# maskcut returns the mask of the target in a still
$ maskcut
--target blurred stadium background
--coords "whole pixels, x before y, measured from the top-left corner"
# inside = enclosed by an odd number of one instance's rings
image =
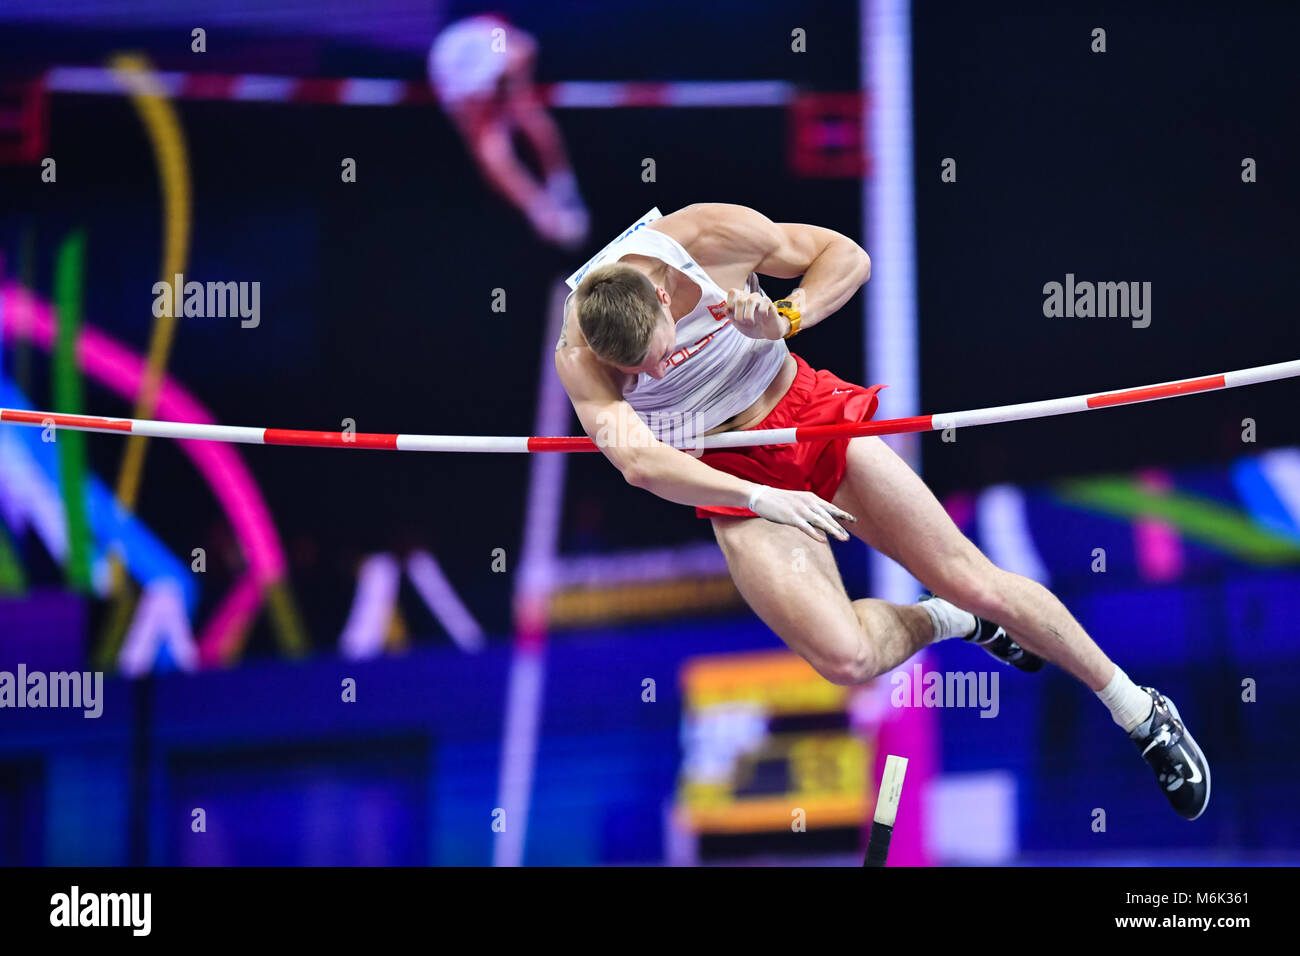
[[[153,442],[133,465],[123,439],[0,428],[0,670],[106,670],[104,712],[0,710],[0,862],[13,865],[857,863],[885,753],[911,758],[891,862],[905,864],[1249,864],[1300,860],[1293,730],[1300,713],[1300,425],[1295,381],[1113,410],[899,441],[965,532],[998,563],[1049,584],[1130,676],[1175,695],[1215,769],[1214,801],[1194,825],[1173,816],[1105,710],[1063,673],[1000,673],[999,711],[890,707],[888,682],[851,690],[821,682],[739,602],[705,521],[628,487],[600,456],[399,455]],[[804,5],[718,0],[710,4],[557,2],[87,2],[72,7],[8,0],[0,11],[0,406],[131,416],[156,334],[151,288],[169,262],[197,281],[261,281],[261,325],[216,318],[178,320],[154,417],[331,430],[478,434],[573,434],[578,427],[550,369],[562,278],[645,210],[720,200],[846,232],[873,254],[873,282],[795,349],[813,364],[857,381],[886,382],[881,417],[989,406],[1171,380],[1300,357],[1295,310],[1295,14],[1181,7],[1177,18],[1113,5],[1078,15],[1011,5],[939,7],[889,0]],[[588,243],[569,253],[543,243],[483,179],[425,81],[425,56],[439,29],[490,8],[537,39],[539,87],[565,138],[592,222]],[[1079,279],[1152,282],[1152,322],[1043,318],[1043,283]],[[915,583],[856,543],[835,546],[849,593],[913,600]],[[984,655],[949,641],[924,655],[926,670],[987,671]],[[118,72],[126,56],[156,73],[153,106],[137,106]],[[807,811],[808,833],[790,833],[791,807]],[[1242,158],[1256,159],[1259,182],[1242,183]],[[1107,53],[1090,52],[1093,28],[1107,30]],[[356,159],[356,183],[340,182],[343,158]],[[206,29],[206,53],[191,52],[192,29]],[[43,158],[57,160],[57,181],[41,182]]]

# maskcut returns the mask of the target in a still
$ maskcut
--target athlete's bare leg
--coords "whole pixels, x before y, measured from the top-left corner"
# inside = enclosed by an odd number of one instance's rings
[[[1023,647],[1062,667],[1096,691],[1107,685],[1116,668],[1056,597],[1038,583],[996,567],[963,535],[919,477],[881,439],[868,437],[851,440],[846,474],[833,503],[858,517],[847,529],[873,548],[899,562],[932,591],[974,614],[1000,624]],[[840,684],[859,684],[900,664],[933,640],[931,618],[918,605],[898,605],[876,599],[849,600],[829,546],[811,540],[798,529],[758,519],[714,518],[713,527],[738,590],[759,617],[827,679]]]
[[[862,437],[850,441],[846,475],[832,502],[857,517],[846,529],[877,550],[898,562],[934,593],[971,613],[1002,625],[1019,645],[1066,670],[1096,692],[1106,686],[1116,668],[1063,605],[1047,588],[1025,577],[998,568],[960,531],[923,481],[878,437]]]
[[[860,684],[908,659],[933,639],[931,617],[918,605],[896,605],[877,599],[849,600],[829,545],[815,541],[797,528],[756,518],[721,517],[712,519],[714,531],[738,590],[758,616],[794,651],[807,660],[826,680],[843,685]]]

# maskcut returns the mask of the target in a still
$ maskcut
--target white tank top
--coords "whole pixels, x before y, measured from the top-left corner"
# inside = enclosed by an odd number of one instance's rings
[[[643,373],[624,389],[624,397],[659,440],[680,445],[704,433],[753,405],[777,376],[789,353],[785,340],[753,339],[736,330],[725,314],[726,294],[707,274],[680,243],[664,233],[650,228],[635,228],[599,254],[600,263],[616,261],[623,256],[634,254],[656,258],[681,271],[698,285],[702,293],[695,309],[676,323],[676,342],[667,373],[660,380]],[[751,273],[746,284],[747,291],[761,291],[756,274]]]

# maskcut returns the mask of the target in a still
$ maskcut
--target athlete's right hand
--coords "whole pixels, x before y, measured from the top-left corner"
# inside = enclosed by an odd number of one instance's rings
[[[787,490],[768,486],[758,485],[747,506],[761,517],[774,522],[790,525],[798,528],[819,542],[827,542],[825,532],[835,535],[839,540],[848,540],[850,536],[836,519],[856,521],[855,517],[810,492]]]

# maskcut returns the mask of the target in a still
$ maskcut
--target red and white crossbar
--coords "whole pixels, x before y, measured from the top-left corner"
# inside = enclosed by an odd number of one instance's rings
[[[1300,359],[1260,367],[1121,390],[973,410],[866,422],[729,432],[704,437],[683,446],[703,450],[795,443],[838,438],[945,430],[1060,415],[1291,378],[1300,376]],[[590,452],[598,449],[590,437],[527,437],[432,435],[334,432],[245,427],[85,416],[30,410],[0,409],[0,423],[64,428],[78,431],[142,435],[152,437],[254,444],[434,452],[520,453],[535,452]]]
[[[340,78],[300,77],[254,74],[217,74],[159,71],[149,74],[153,85],[170,99],[188,99],[358,106],[388,106],[432,104],[435,98],[428,82],[377,78]],[[711,108],[734,107],[784,107],[796,96],[794,85],[780,81],[750,81],[604,82],[561,82],[537,85],[542,100],[552,108],[625,108],[648,107]],[[102,95],[124,95],[132,90],[112,68],[61,66],[46,71],[42,87],[51,92]]]

